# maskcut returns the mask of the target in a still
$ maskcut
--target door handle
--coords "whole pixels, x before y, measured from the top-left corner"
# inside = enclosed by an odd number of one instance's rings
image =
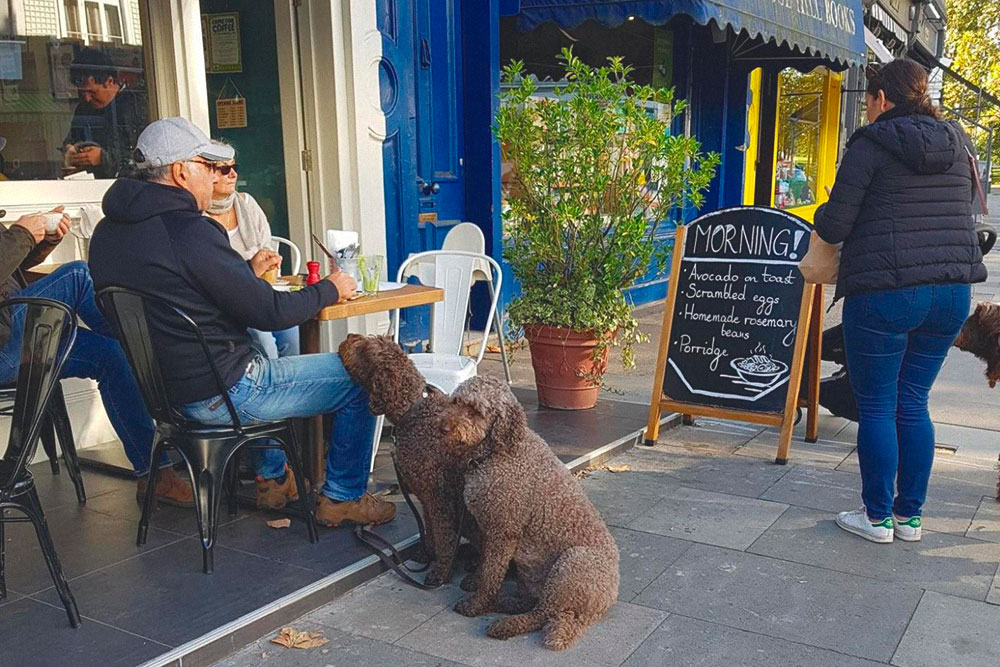
[[[431,62],[431,56],[429,43],[427,37],[421,37],[420,42],[420,63],[422,69],[429,69]]]
[[[436,195],[440,190],[440,186],[438,183],[428,182],[418,178],[418,189],[421,194],[426,196],[429,195]]]

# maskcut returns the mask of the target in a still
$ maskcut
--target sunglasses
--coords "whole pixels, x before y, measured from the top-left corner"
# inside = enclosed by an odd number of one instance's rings
[[[217,173],[224,176],[228,176],[232,172],[238,172],[238,164],[235,163],[230,165],[215,165],[214,168]]]

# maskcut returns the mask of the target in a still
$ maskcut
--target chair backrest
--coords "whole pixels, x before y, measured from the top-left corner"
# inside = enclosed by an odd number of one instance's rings
[[[288,239],[272,235],[271,240],[271,249],[280,253],[280,245],[288,246],[290,254],[291,272],[294,275],[298,274],[301,267],[301,251],[295,243]]]
[[[499,264],[486,254],[454,250],[438,250],[414,254],[407,258],[400,267],[397,274],[397,281],[404,281],[410,266],[421,264],[433,263],[433,286],[444,290],[444,301],[432,305],[432,315],[430,345],[435,353],[461,355],[465,329],[465,324],[474,272],[478,266],[487,266],[494,274],[493,282],[495,287],[486,322],[492,322],[499,298],[502,276]],[[488,323],[484,330],[476,363],[480,362],[484,356],[490,328]],[[393,334],[397,341],[399,332],[399,310],[393,316]]]
[[[16,461],[9,478],[0,480],[0,499],[8,488],[20,480],[35,454],[43,418],[51,396],[76,337],[76,316],[66,304],[49,299],[35,298],[14,298],[0,303],[0,310],[10,311],[21,306],[25,309],[23,335],[8,446],[4,454],[4,461]]]
[[[160,318],[190,332],[200,345],[207,365],[211,369],[221,395],[230,414],[232,424],[239,433],[242,427],[219,370],[212,357],[205,338],[199,326],[182,310],[163,298],[139,291],[121,287],[107,287],[97,293],[98,304],[105,316],[115,329],[125,352],[149,413],[156,421],[187,427],[193,426],[171,403],[163,379],[163,368],[154,345],[149,316],[152,311]]]
[[[482,231],[476,224],[469,222],[463,222],[453,227],[447,234],[442,244],[442,250],[454,250],[485,254],[486,247],[485,238]]]

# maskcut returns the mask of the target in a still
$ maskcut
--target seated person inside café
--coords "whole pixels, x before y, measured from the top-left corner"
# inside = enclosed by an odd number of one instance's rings
[[[84,48],[77,54],[70,68],[70,81],[77,87],[79,102],[74,112],[70,128],[63,142],[64,162],[64,175],[84,171],[100,179],[114,178],[129,165],[137,137],[148,121],[145,95],[131,89],[122,79],[118,69],[107,55],[95,48]]]
[[[216,163],[216,177],[211,204],[207,211],[207,215],[221,224],[227,232],[231,246],[247,262],[262,249],[272,249],[272,242],[270,226],[266,215],[258,203],[249,193],[237,192],[238,166],[234,159]],[[256,346],[269,358],[275,358],[299,354],[299,333],[297,325],[287,329],[271,332],[250,328],[249,332]],[[224,142],[216,141],[220,146],[229,146]]]
[[[366,393],[354,384],[337,354],[311,354],[270,359],[254,350],[248,328],[270,331],[286,329],[314,317],[322,308],[353,296],[357,287],[352,277],[339,271],[297,292],[279,292],[260,277],[280,261],[271,250],[261,250],[247,262],[231,247],[226,229],[202,213],[210,207],[218,171],[215,163],[233,160],[232,147],[214,145],[198,127],[178,116],[152,122],[138,137],[133,177],[117,179],[103,199],[104,219],[96,228],[90,243],[90,264],[97,289],[116,286],[138,290],[169,301],[193,319],[208,342],[209,351],[240,419],[248,423],[327,414],[334,418],[326,465],[326,477],[316,510],[317,522],[331,527],[344,523],[379,524],[395,518],[395,506],[366,492],[375,426]],[[168,399],[190,420],[209,425],[225,425],[231,420],[214,376],[195,335],[177,327],[176,321],[154,309],[151,321],[152,343],[161,359],[172,360],[162,368]],[[295,482],[281,450],[266,450],[254,460],[257,476],[257,502],[260,507],[279,508],[298,496]]]
[[[44,260],[64,238],[71,222],[60,207],[48,214],[23,215],[6,230],[0,227],[0,301],[15,297],[49,298],[64,303],[74,310],[87,328],[80,327],[61,376],[96,379],[106,412],[138,479],[137,499],[143,498],[148,476],[154,431],[153,422],[146,410],[124,352],[95,303],[93,286],[87,264],[79,261],[65,264],[46,276],[25,285],[21,279],[23,272]],[[0,312],[0,385],[12,385],[17,381],[24,324],[24,306]],[[168,466],[157,475],[156,494],[160,501],[179,506],[193,507],[193,493],[188,482]],[[47,227],[48,217],[53,214],[53,223]]]

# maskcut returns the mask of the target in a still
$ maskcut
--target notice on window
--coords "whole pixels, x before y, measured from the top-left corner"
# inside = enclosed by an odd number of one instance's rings
[[[244,128],[248,126],[246,99],[242,97],[237,98],[221,99],[216,100],[217,123],[218,129],[229,129]]]
[[[242,55],[238,12],[231,13],[209,14],[203,15],[203,39],[205,50],[206,72],[211,73],[242,73]]]

